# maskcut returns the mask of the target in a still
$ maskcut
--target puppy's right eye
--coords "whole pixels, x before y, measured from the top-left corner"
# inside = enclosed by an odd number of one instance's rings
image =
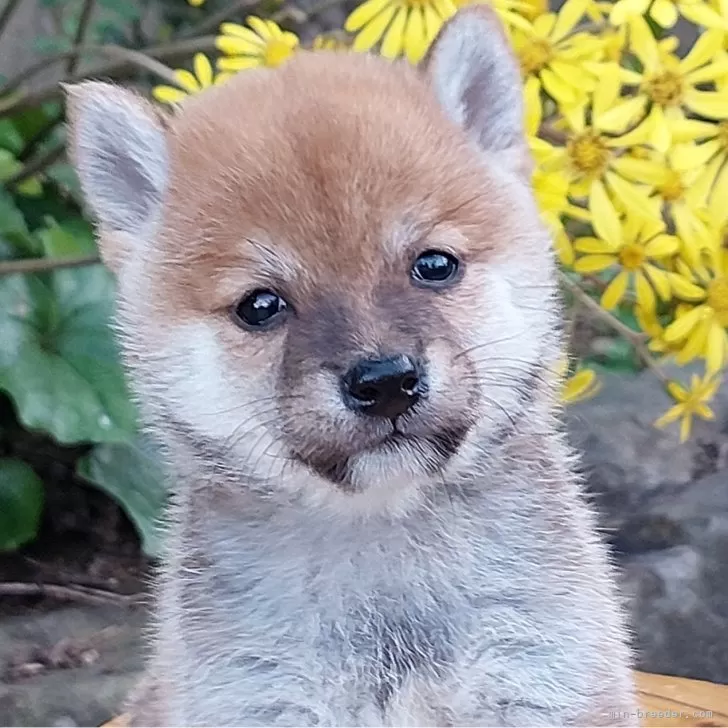
[[[271,328],[281,322],[289,307],[286,301],[273,291],[265,289],[257,289],[246,296],[238,302],[233,310],[233,318],[237,324],[245,328],[258,330]]]

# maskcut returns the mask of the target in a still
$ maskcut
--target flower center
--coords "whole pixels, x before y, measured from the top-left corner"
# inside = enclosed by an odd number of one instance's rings
[[[525,75],[537,73],[543,69],[553,57],[553,50],[550,43],[546,39],[538,38],[532,38],[519,51],[519,58],[522,70]]]
[[[666,202],[673,202],[681,198],[685,191],[680,174],[671,170],[663,183],[657,187],[658,192]]]
[[[610,155],[610,151],[601,136],[589,129],[582,134],[571,138],[567,143],[567,152],[573,165],[580,173],[592,177],[599,177],[605,171]]]
[[[645,85],[645,91],[654,103],[664,107],[679,105],[683,97],[683,79],[679,74],[670,70],[666,70],[648,79]]]
[[[283,41],[279,39],[270,39],[266,45],[264,56],[264,62],[267,67],[276,67],[283,63],[293,53],[293,49]]]
[[[624,269],[632,271],[640,268],[645,260],[645,255],[643,247],[635,244],[628,244],[622,248],[619,255],[621,263]]]
[[[728,327],[728,278],[724,277],[720,277],[712,281],[707,288],[708,294],[707,302],[713,310],[721,326]]]

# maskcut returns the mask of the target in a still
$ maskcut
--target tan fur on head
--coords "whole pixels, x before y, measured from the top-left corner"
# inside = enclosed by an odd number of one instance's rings
[[[421,68],[364,55],[299,53],[276,70],[255,69],[189,98],[164,123],[145,100],[114,86],[88,83],[71,90],[70,117],[75,161],[89,205],[98,221],[101,250],[119,276],[119,326],[127,364],[147,424],[166,445],[175,491],[161,591],[152,679],[136,697],[135,724],[151,720],[170,725],[600,725],[633,723],[607,714],[632,708],[627,639],[609,565],[559,432],[556,369],[561,353],[553,251],[530,188],[518,67],[493,11],[473,6],[449,20]],[[362,365],[410,366],[416,377],[406,409],[371,417],[369,379],[353,403],[350,377]],[[257,329],[238,315],[238,303],[261,289],[283,297],[274,326]],[[438,251],[458,264],[443,285],[424,285],[411,271],[427,251]]]
[[[347,461],[353,490],[379,489],[392,508],[406,507],[417,494],[410,489],[389,487],[393,479],[428,478],[446,464],[427,440],[434,433],[458,433],[459,455],[467,460],[468,437],[477,437],[478,421],[495,433],[507,420],[501,412],[514,404],[495,380],[517,360],[524,380],[553,327],[550,294],[551,248],[517,158],[528,158],[521,130],[521,105],[509,74],[480,77],[476,61],[462,63],[457,45],[444,44],[430,56],[426,70],[359,55],[299,54],[279,70],[242,73],[224,85],[188,99],[164,129],[146,102],[111,87],[84,86],[74,93],[71,118],[76,158],[92,207],[100,209],[100,241],[106,257],[119,269],[120,245],[126,245],[120,288],[129,354],[147,410],[155,407],[156,392],[164,391],[164,406],[203,436],[229,445],[236,465],[243,461],[261,479],[274,478],[315,500],[338,500],[338,491],[320,480],[321,471]],[[377,447],[389,425],[364,421],[344,409],[337,378],[360,358],[402,354],[427,360],[432,387],[419,412],[401,422],[414,443],[389,454]],[[91,119],[97,106],[109,127],[117,116],[149,147],[143,159],[129,154],[123,165],[139,179],[154,181],[164,166],[165,182],[139,230],[112,230],[117,221],[104,221],[103,170],[84,169],[85,138],[81,118]],[[244,294],[256,288],[272,288],[286,296],[296,314],[287,326],[266,335],[242,331],[231,323],[229,311]],[[462,260],[463,280],[440,293],[414,287],[407,273],[417,255],[428,249],[448,250]],[[251,425],[260,441],[259,447],[235,434],[245,402],[272,401],[277,391],[278,406],[262,407]],[[300,459],[306,467],[288,469],[289,481],[280,465],[288,458]],[[511,101],[501,109],[489,100],[497,92]],[[361,505],[364,510],[381,507],[370,496]],[[145,208],[131,191],[130,209]],[[487,367],[492,387],[478,374]],[[220,415],[239,406],[238,415]]]

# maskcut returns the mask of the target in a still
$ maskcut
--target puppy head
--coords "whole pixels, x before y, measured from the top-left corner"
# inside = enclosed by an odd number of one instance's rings
[[[168,119],[131,92],[101,83],[84,83],[68,89],[73,156],[88,203],[97,220],[102,255],[119,276],[119,323],[127,361],[147,419],[170,439],[183,439],[204,464],[225,472],[233,488],[257,488],[297,496],[311,503],[359,512],[405,509],[418,501],[424,491],[468,468],[489,443],[506,437],[526,412],[540,376],[553,357],[552,253],[529,188],[530,162],[523,136],[520,77],[501,27],[487,7],[461,10],[444,28],[420,69],[365,55],[300,53],[279,69],[247,71],[188,100]]]

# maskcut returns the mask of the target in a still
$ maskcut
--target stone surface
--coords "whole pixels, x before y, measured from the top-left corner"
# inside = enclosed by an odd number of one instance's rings
[[[142,670],[141,629],[146,617],[144,610],[109,606],[79,606],[42,612],[28,610],[26,614],[4,618],[0,624],[0,726],[98,726],[115,715],[124,697],[135,683]]]
[[[635,378],[603,377],[603,390],[595,399],[574,406],[567,415],[573,443],[583,451],[583,467],[588,489],[600,511],[601,522],[621,569],[623,588],[630,608],[639,665],[644,670],[728,683],[728,391],[721,389],[714,403],[715,422],[695,421],[694,434],[686,444],[679,444],[676,425],[659,431],[651,423],[672,404],[653,374],[647,373]],[[685,380],[685,373],[674,370],[669,375]]]

